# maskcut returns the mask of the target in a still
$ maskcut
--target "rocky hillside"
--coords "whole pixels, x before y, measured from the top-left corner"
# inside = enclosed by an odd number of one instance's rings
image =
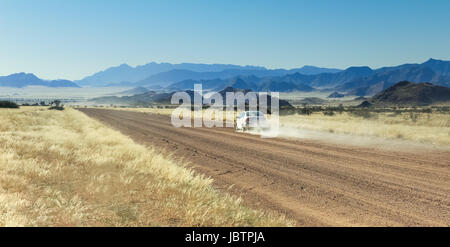
[[[403,81],[398,83],[375,95],[369,102],[373,105],[377,106],[388,105],[396,105],[417,106],[421,106],[434,104],[439,103],[450,102],[450,88],[434,85],[430,83],[412,83],[407,81]]]

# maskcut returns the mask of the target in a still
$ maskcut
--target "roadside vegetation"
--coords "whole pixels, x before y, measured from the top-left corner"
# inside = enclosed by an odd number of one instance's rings
[[[50,102],[49,106],[50,104],[49,110],[57,110],[61,111],[64,110],[64,105],[60,103],[62,102],[59,100],[55,100],[51,102]]]
[[[298,106],[293,110],[280,113],[280,125],[302,129],[352,135],[406,140],[415,142],[450,146],[450,106],[446,105],[441,105],[422,107],[395,107],[373,108],[363,108],[352,106],[309,106],[305,104],[302,106]],[[143,112],[167,115],[171,115],[173,108],[169,107],[159,106],[158,107],[138,108],[125,107],[121,108],[105,107],[111,109]]]
[[[19,108],[19,107],[16,103],[9,101],[0,101],[0,108]]]
[[[315,109],[301,108],[295,114],[282,116],[280,118],[280,125],[304,129],[361,136],[378,137],[389,139],[399,139],[423,143],[427,143],[437,145],[450,145],[450,112],[447,107],[427,108],[405,108],[401,109],[395,108],[374,109],[360,108],[343,108],[337,107],[329,108],[325,107]]]
[[[115,131],[71,108],[67,108],[63,111],[51,111],[44,107],[23,107],[19,109],[0,109],[0,210],[0,226],[285,226],[293,223],[278,215],[266,213],[244,207],[240,199],[213,188],[211,179],[195,174],[182,161],[173,159],[169,154],[136,144],[129,138]]]

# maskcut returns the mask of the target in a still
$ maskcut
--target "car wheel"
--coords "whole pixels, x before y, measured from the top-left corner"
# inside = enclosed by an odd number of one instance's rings
[[[236,124],[235,129],[236,131],[240,131],[241,129],[239,125],[240,124]]]

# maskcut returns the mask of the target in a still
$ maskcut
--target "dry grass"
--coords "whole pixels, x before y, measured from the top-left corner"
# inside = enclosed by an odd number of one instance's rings
[[[391,139],[400,139],[424,143],[440,145],[450,145],[450,114],[432,113],[403,113],[399,114],[389,113],[372,113],[371,118],[366,118],[355,116],[345,112],[331,116],[326,116],[321,112],[317,112],[310,115],[293,115],[280,117],[280,125],[286,126],[314,130],[363,136],[373,136]]]
[[[244,207],[239,199],[218,191],[212,187],[212,180],[195,174],[167,155],[134,143],[131,139],[111,129],[75,110],[51,111],[37,107],[23,107],[17,110],[7,109],[0,110],[1,121],[0,126],[0,226],[282,226],[292,224],[282,217],[271,215]]]

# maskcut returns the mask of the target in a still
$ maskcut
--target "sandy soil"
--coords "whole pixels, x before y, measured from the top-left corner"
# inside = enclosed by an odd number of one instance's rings
[[[256,208],[278,211],[297,221],[300,226],[450,226],[450,152],[440,150],[404,151],[351,146],[304,139],[295,140],[259,138],[259,136],[236,132],[232,129],[220,128],[175,128],[170,124],[170,117],[145,113],[97,109],[78,109],[88,115],[99,120],[131,137],[139,143],[159,147],[191,163],[191,167],[197,171],[213,178],[217,187],[244,198],[246,205]]]

